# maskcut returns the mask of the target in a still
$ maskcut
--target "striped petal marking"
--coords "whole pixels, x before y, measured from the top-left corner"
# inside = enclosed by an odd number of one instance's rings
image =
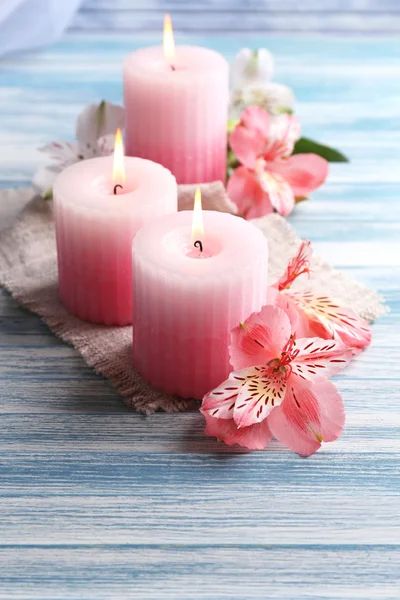
[[[290,364],[292,375],[295,375],[304,380],[317,380],[326,379],[340,372],[350,361],[352,357],[352,351],[341,340],[329,340],[318,338],[300,338],[295,341],[295,345],[296,351]]]
[[[252,377],[248,377],[241,389],[235,402],[233,413],[233,417],[238,427],[245,427],[253,424],[262,422],[275,407],[280,405],[284,399],[286,391],[286,381],[285,370],[261,367],[255,367],[256,372]]]
[[[339,338],[350,347],[361,349],[367,346],[371,341],[372,334],[367,322],[358,316],[350,309],[342,307],[330,298],[326,296],[317,296],[310,292],[296,292],[291,294],[293,299],[299,307],[309,318],[316,325],[320,325],[323,331],[316,331],[317,335],[321,335],[325,333],[324,338],[328,335],[331,337]]]
[[[229,378],[205,396],[201,408],[213,417],[223,419],[232,419],[236,400],[243,386],[247,381],[259,376],[266,368],[262,366],[256,366],[232,372],[229,376]]]

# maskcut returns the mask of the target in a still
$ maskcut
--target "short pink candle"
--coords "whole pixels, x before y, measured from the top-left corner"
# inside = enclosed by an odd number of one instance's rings
[[[137,158],[124,158],[126,181],[113,194],[113,157],[99,157],[74,164],[67,168],[58,176],[54,185],[54,210],[56,230],[60,297],[64,305],[70,312],[84,320],[111,325],[126,325],[132,322],[132,265],[131,254],[132,240],[142,225],[156,217],[175,212],[177,208],[177,186],[174,176],[160,165]]]
[[[266,239],[259,229],[242,219],[228,214],[203,210],[204,230],[201,253],[198,244],[194,247],[191,235],[193,211],[184,211],[154,221],[143,228],[136,237],[133,244],[134,311],[133,316],[133,358],[135,366],[146,381],[166,393],[199,399],[224,380],[232,369],[229,363],[230,331],[254,311],[258,311],[266,302],[267,286],[268,248]]]
[[[160,46],[140,49],[127,57],[124,66],[124,100],[126,112],[126,130],[125,137],[127,154],[153,160],[165,166],[175,175],[178,183],[210,182],[217,180],[225,181],[226,171],[227,126],[229,97],[228,86],[228,64],[222,55],[210,49],[187,46],[177,46],[175,55],[167,61]]]

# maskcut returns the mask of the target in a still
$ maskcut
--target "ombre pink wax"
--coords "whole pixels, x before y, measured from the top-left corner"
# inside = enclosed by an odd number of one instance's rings
[[[215,51],[201,47],[177,46],[173,70],[165,58],[161,47],[146,47],[131,54],[124,60],[125,143],[127,154],[152,160],[166,166],[175,176],[178,183],[210,182],[217,180],[225,181],[226,171],[227,126],[229,95],[228,87],[229,67],[224,57]]]
[[[142,159],[125,157],[126,180],[122,189],[118,188],[113,194],[114,183],[112,179],[113,156],[81,161],[65,169],[56,179],[53,190],[58,262],[59,290],[62,302],[69,312],[87,321],[111,325],[126,325],[132,322],[132,263],[131,254],[132,240],[142,225],[156,217],[177,211],[177,187],[175,179],[170,172],[160,165]]]
[[[154,387],[170,394],[200,399],[225,379],[232,369],[229,363],[230,334],[232,329],[265,304],[267,291],[268,245],[261,231],[245,220],[225,213],[203,210],[204,229],[203,252],[194,247],[191,238],[193,211],[183,211],[154,221],[141,229],[133,243],[133,279],[135,283],[133,293],[133,361],[141,376]]]

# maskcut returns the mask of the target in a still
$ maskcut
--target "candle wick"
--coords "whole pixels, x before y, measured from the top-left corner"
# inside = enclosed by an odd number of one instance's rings
[[[117,188],[121,188],[122,191],[123,187],[123,186],[119,184],[116,184],[113,189],[114,196],[115,195],[117,195]]]
[[[201,241],[200,240],[196,240],[194,243],[194,247],[198,247],[201,253],[203,252],[203,245]]]
[[[176,67],[172,64],[170,64],[171,69],[172,71],[176,71]]]

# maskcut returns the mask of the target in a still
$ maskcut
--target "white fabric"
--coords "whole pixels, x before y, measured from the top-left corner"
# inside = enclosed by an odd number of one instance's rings
[[[82,0],[1,0],[0,5],[0,57],[12,53],[40,47],[54,42],[63,32],[70,22]]]

